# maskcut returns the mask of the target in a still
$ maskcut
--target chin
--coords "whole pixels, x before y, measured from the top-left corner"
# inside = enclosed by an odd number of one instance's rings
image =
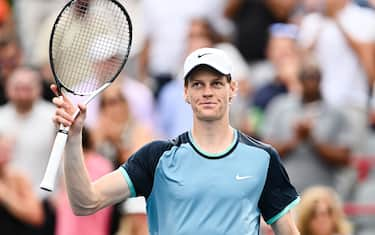
[[[197,119],[203,121],[216,121],[221,119],[222,117],[218,115],[197,115]]]

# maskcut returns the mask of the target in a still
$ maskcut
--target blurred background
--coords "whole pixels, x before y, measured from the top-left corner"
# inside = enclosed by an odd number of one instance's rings
[[[182,67],[185,56],[194,50],[203,47],[215,47],[224,50],[233,61],[233,78],[239,83],[238,92],[231,105],[231,122],[234,127],[249,135],[274,146],[279,152],[292,182],[303,198],[294,213],[302,235],[375,235],[375,229],[375,78],[375,0],[191,0],[187,1],[165,0],[119,0],[128,10],[133,22],[133,44],[129,60],[116,83],[89,105],[84,140],[85,159],[90,176],[94,179],[120,166],[139,147],[155,138],[172,138],[189,129],[192,123],[192,112],[183,99]],[[48,86],[54,82],[48,58],[49,37],[54,21],[67,0],[0,0],[0,233],[6,235],[21,234],[49,234],[68,235],[98,234],[139,235],[147,234],[147,218],[144,198],[130,199],[89,217],[76,217],[71,213],[62,179],[55,193],[47,193],[39,189],[56,131],[51,119],[55,109],[51,102],[53,96]],[[262,235],[272,234],[270,228],[262,223]]]

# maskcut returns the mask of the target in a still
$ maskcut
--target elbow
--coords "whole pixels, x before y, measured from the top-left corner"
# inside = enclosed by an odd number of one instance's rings
[[[90,207],[84,206],[86,207],[74,205],[72,206],[72,210],[74,214],[74,215],[79,216],[87,216],[95,213],[98,209],[97,209],[94,207]]]
[[[73,209],[73,211],[74,215],[79,216],[87,216],[92,214],[94,212],[92,212],[85,210],[77,209]]]
[[[72,212],[77,216],[85,216],[93,214],[100,209],[99,202],[86,203],[72,202],[71,200],[71,204]]]

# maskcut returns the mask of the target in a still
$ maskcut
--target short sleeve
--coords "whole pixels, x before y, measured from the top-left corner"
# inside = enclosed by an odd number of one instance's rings
[[[360,42],[368,43],[370,42],[374,42],[375,38],[375,13],[371,10],[365,8],[361,8],[356,6],[354,7],[348,8],[339,14],[339,20],[342,26],[348,34],[356,40]]]
[[[294,187],[290,182],[289,178],[285,169],[282,165],[278,153],[274,149],[270,147],[267,151],[270,155],[270,159],[269,166],[267,174],[267,178],[259,201],[258,206],[264,219],[268,224],[272,224],[284,215],[298,203],[300,199]]]
[[[120,170],[123,175],[129,186],[131,197],[141,196],[148,197],[151,192],[153,184],[155,170],[160,159],[164,152],[168,151],[173,145],[171,142],[165,141],[155,141],[146,145],[136,152],[129,158],[127,162],[120,167]]]

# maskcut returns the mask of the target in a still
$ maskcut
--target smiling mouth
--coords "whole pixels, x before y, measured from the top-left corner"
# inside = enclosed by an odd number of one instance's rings
[[[217,103],[208,102],[206,103],[201,103],[198,105],[204,108],[212,108],[217,105],[215,104]]]

